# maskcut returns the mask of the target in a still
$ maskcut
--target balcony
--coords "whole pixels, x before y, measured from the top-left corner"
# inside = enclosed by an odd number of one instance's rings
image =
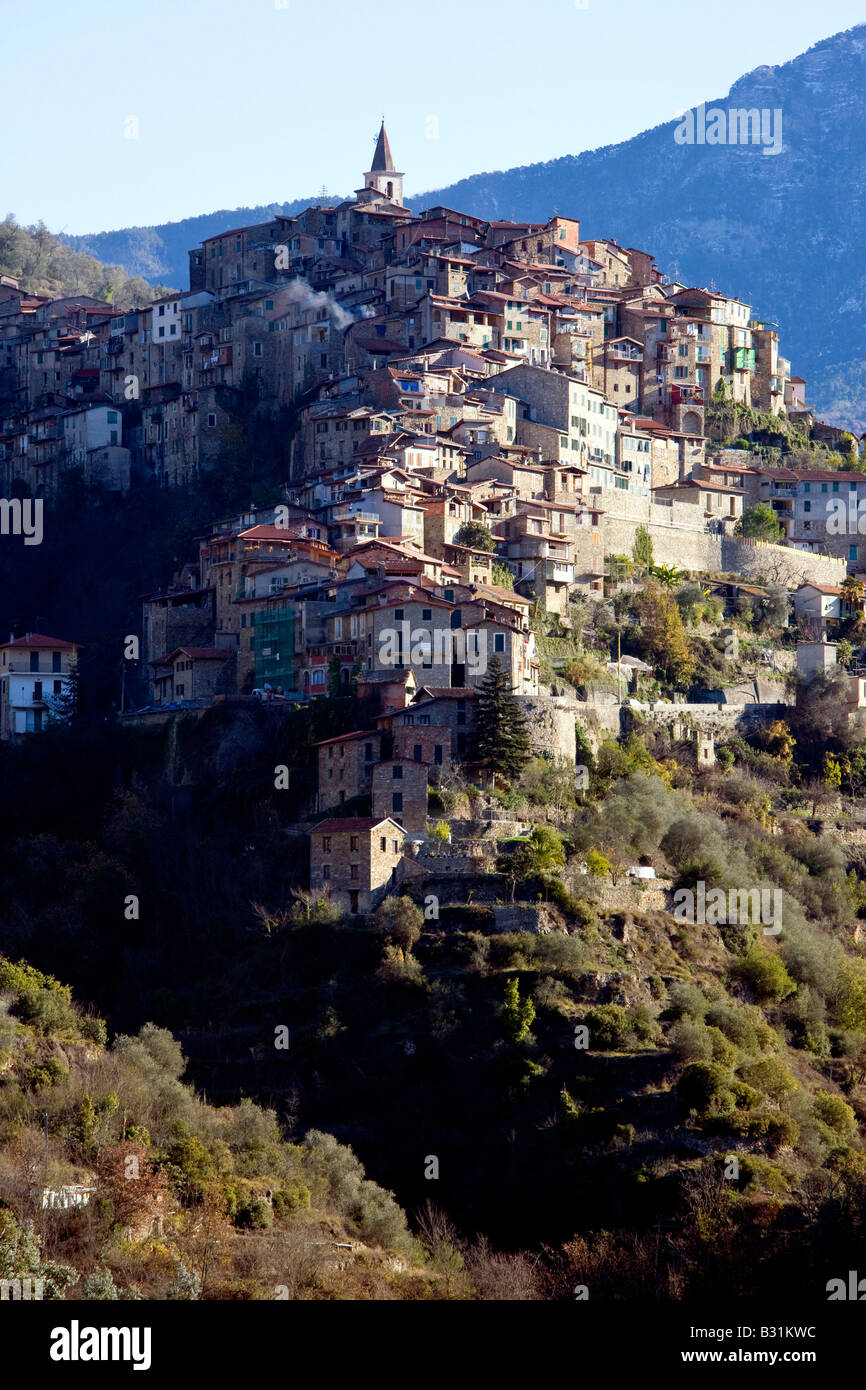
[[[566,583],[573,583],[574,579],[574,565],[571,563],[567,563],[550,560],[546,563],[545,572],[546,579],[553,582]]]
[[[342,507],[334,510],[331,519],[334,523],[358,521],[365,522],[379,522],[380,518],[378,513],[368,511],[354,510],[349,507]]]
[[[704,391],[702,387],[692,384],[683,384],[670,387],[671,395],[671,404],[695,404],[702,405],[704,401]]]

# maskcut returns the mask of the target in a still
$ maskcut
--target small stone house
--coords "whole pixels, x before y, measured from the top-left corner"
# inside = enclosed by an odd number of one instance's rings
[[[405,833],[405,829],[389,816],[362,818],[329,818],[318,823],[310,832],[310,889],[326,891],[342,910],[354,914],[370,912],[399,883]]]
[[[316,745],[318,752],[318,786],[317,811],[322,812],[370,792],[372,767],[379,760],[381,752],[381,732],[370,730],[351,733],[320,742]]]

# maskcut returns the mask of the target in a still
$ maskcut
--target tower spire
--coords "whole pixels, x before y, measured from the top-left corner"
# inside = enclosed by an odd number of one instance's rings
[[[385,204],[403,206],[403,173],[396,170],[383,117],[381,124],[371,165],[364,177],[364,187],[360,190],[356,190],[359,200],[365,203],[379,201]]]
[[[384,121],[384,118],[381,124],[370,172],[396,172],[391,152]]]

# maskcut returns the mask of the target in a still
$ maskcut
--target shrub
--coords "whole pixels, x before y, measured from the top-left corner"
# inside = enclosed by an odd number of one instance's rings
[[[631,1032],[631,1027],[627,1013],[622,1007],[614,1004],[605,1004],[589,1009],[584,1020],[589,1029],[591,1046],[599,1050],[620,1050],[626,1046]]]
[[[766,1131],[767,1142],[774,1148],[794,1148],[798,1143],[800,1136],[798,1126],[792,1117],[782,1114],[775,1114],[770,1117]]]
[[[631,1009],[628,1016],[630,1028],[633,1035],[639,1042],[650,1043],[657,1043],[662,1036],[660,1027],[646,1006],[639,1003]]]
[[[693,984],[686,982],[678,982],[669,989],[669,1012],[675,1018],[686,1018],[702,1021],[707,1013],[708,1002],[702,992]]]
[[[611,872],[612,867],[610,862],[605,856],[595,849],[591,849],[587,854],[586,859],[586,866],[591,876],[598,878],[602,878],[608,876]]]
[[[215,1170],[211,1154],[199,1139],[191,1135],[182,1135],[168,1148],[166,1168],[169,1178],[182,1200],[188,1204],[198,1203],[203,1198],[207,1182]]]
[[[397,948],[404,953],[408,953],[420,936],[424,919],[422,910],[407,896],[388,896],[378,907],[373,917],[373,921],[376,928],[388,944]]]
[[[731,973],[745,981],[753,990],[759,999],[779,1002],[796,990],[796,984],[787,971],[780,957],[764,947],[755,945],[749,952],[746,957],[734,966]]]
[[[84,1282],[82,1286],[82,1295],[85,1300],[92,1301],[116,1301],[119,1297],[111,1272],[106,1267],[96,1267]]]
[[[706,1017],[707,1024],[720,1030],[729,1041],[748,1053],[755,1053],[771,1048],[775,1043],[775,1034],[757,1010],[752,1007],[735,1004],[727,999],[715,1003],[709,1007]]]
[[[502,1012],[507,1038],[517,1046],[526,1040],[535,1018],[535,1009],[530,999],[521,1001],[519,993],[519,978],[515,976],[506,981],[504,1002]]]
[[[667,1035],[668,1044],[679,1060],[685,1063],[700,1060],[713,1061],[713,1051],[712,1042],[709,1032],[703,1023],[683,1018],[674,1023]]]
[[[822,1123],[845,1139],[851,1138],[857,1129],[857,1121],[853,1109],[839,1096],[830,1092],[818,1091],[813,1100],[813,1113]]]
[[[745,1065],[740,1068],[740,1074],[746,1082],[778,1103],[796,1087],[796,1083],[788,1068],[776,1057],[767,1057]]]
[[[740,1186],[743,1191],[760,1191],[774,1195],[780,1195],[788,1191],[788,1181],[784,1171],[764,1157],[752,1154],[744,1154],[739,1157],[740,1171]]]
[[[552,933],[538,937],[530,937],[528,944],[527,958],[536,969],[572,979],[580,979],[586,971],[589,956],[583,943],[579,938],[559,933]]]
[[[866,959],[846,960],[840,972],[840,991],[835,1011],[836,1021],[844,1028],[854,1031],[866,1031]]]
[[[571,1005],[571,994],[561,980],[549,977],[543,977],[533,986],[532,997],[536,1006],[550,1009],[556,1012],[563,1012]]]
[[[712,1060],[725,1065],[732,1065],[736,1057],[735,1049],[718,1027],[712,1026],[706,1028],[706,1032],[710,1039],[712,1051]]]
[[[72,1006],[70,988],[52,977],[23,962],[15,964],[0,957],[0,992],[12,993],[13,999],[9,1012],[41,1034],[79,1032],[79,1019]]]
[[[711,1061],[696,1061],[687,1065],[677,1081],[676,1090],[681,1103],[689,1110],[711,1113],[725,1112],[734,1109],[735,1097],[732,1090],[733,1078],[729,1069]]]
[[[300,1183],[288,1188],[278,1189],[273,1195],[273,1214],[275,1219],[279,1221],[287,1219],[310,1207],[311,1197],[309,1188]]]
[[[304,1138],[304,1148],[310,1170],[324,1185],[326,1200],[337,1213],[354,1222],[363,1238],[392,1249],[414,1253],[414,1243],[408,1232],[405,1216],[391,1194],[365,1178],[362,1165],[349,1147],[341,1145],[332,1135],[311,1129]]]
[[[250,1196],[238,1203],[234,1213],[234,1223],[239,1229],[254,1230],[265,1229],[271,1225],[273,1219],[273,1215],[270,1205],[263,1199]]]

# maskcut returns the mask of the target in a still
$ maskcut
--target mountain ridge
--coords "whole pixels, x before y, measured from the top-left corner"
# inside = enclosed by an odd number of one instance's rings
[[[472,214],[543,220],[556,208],[578,215],[586,232],[652,251],[662,268],[691,284],[713,284],[752,303],[757,317],[780,324],[783,350],[795,372],[808,378],[810,403],[829,421],[866,431],[866,362],[857,327],[857,311],[866,307],[866,266],[858,273],[858,247],[866,237],[866,141],[861,133],[866,77],[866,24],[830,36],[784,64],[759,67],[737,79],[726,96],[705,102],[707,108],[729,104],[781,111],[782,153],[772,158],[753,145],[678,145],[672,137],[682,113],[623,142],[537,164],[477,174],[409,200],[415,209],[441,202]],[[186,251],[202,237],[278,211],[288,215],[309,204],[301,199],[286,203],[222,211],[159,226],[67,238],[75,248],[115,260],[134,273],[186,283]],[[132,233],[147,233],[136,247]]]

